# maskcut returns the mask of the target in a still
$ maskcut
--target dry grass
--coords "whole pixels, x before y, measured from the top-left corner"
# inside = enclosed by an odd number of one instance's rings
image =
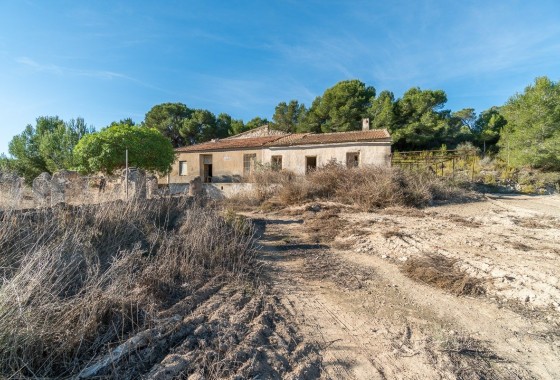
[[[382,234],[385,239],[389,239],[393,237],[399,238],[402,239],[406,237],[409,237],[409,235],[404,232],[399,230],[399,229],[394,228],[392,229],[384,230]]]
[[[481,280],[475,278],[460,270],[454,266],[455,262],[454,260],[441,256],[432,255],[422,258],[412,258],[407,260],[402,267],[403,272],[409,277],[413,279],[442,289],[457,295],[466,295],[475,296],[482,295],[486,292]]]
[[[477,228],[482,226],[482,223],[478,221],[471,217],[472,218],[466,218],[459,215],[452,214],[448,216],[449,220],[457,224],[458,225],[466,227]]]
[[[85,206],[59,206],[37,210],[0,212],[0,377],[74,377],[94,358],[131,336],[153,325],[159,311],[188,295],[211,278],[219,277],[230,278],[251,275],[254,257],[252,230],[243,220],[229,223],[214,210],[194,205],[184,198],[131,202],[118,202]]]
[[[323,167],[305,176],[284,172],[262,171],[257,173],[253,178],[257,189],[252,199],[257,199],[259,203],[272,201],[276,205],[288,206],[311,201],[328,200],[356,206],[365,211],[397,206],[404,207],[425,207],[434,201],[460,198],[465,196],[465,192],[457,187],[430,173],[404,171],[398,168],[367,167],[357,168],[348,168],[336,163],[329,163]]]

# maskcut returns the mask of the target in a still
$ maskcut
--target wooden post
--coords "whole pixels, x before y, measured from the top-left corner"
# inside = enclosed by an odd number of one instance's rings
[[[454,180],[455,174],[455,157],[453,157],[452,160],[452,177]]]

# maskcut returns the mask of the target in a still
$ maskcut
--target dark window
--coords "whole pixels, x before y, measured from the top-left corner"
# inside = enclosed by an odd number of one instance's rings
[[[352,168],[360,166],[359,165],[359,152],[350,152],[346,154],[346,165],[348,168]]]
[[[317,157],[315,156],[306,156],[306,174],[316,169],[317,167]]]
[[[281,171],[282,169],[282,156],[272,156],[271,159],[271,169],[274,171]]]

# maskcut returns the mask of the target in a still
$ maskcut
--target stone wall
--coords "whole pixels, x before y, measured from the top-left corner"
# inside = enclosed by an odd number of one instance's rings
[[[25,186],[22,178],[12,174],[0,173],[0,208],[48,207],[59,203],[76,204],[86,204],[127,199],[126,173],[124,170],[117,175],[109,176],[103,175],[83,176],[74,171],[64,171],[56,172],[52,176],[48,173],[43,173],[33,180],[31,189],[27,189],[32,195],[32,200],[31,204],[23,205],[21,201]],[[145,199],[159,196],[157,177],[142,170],[130,167],[128,174],[128,199]]]
[[[102,175],[84,176],[74,171],[61,171],[53,174],[43,173],[34,179],[31,188],[25,186],[23,178],[11,173],[0,173],[0,209],[40,207],[49,207],[60,203],[73,204],[88,204],[127,199],[126,173],[124,169],[119,175],[109,176]],[[130,168],[128,172],[128,199],[149,199],[165,195],[176,195],[181,194],[195,196],[204,196],[216,199],[226,198],[237,193],[252,190],[252,184],[242,183],[223,183],[203,184],[198,178],[186,184],[173,184],[166,188],[158,189],[158,178],[154,175],[135,168]]]
[[[23,196],[24,183],[22,178],[18,177],[16,174],[8,172],[0,172],[0,208],[9,208],[18,207],[22,200]]]

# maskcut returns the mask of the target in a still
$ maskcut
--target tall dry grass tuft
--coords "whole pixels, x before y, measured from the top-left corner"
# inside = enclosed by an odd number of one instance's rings
[[[247,225],[229,224],[215,210],[194,205],[185,198],[106,203],[101,205],[61,206],[37,210],[0,212],[0,377],[75,377],[92,358],[135,333],[151,326],[158,312],[190,292],[211,277],[219,275],[228,278],[251,275],[254,261],[252,229]]]
[[[392,206],[424,207],[436,200],[446,200],[463,197],[465,193],[462,189],[431,173],[424,172],[407,171],[397,168],[372,167],[348,168],[336,163],[330,163],[305,176],[290,174],[283,172],[271,172],[263,173],[254,177],[260,201],[273,198],[285,206],[313,200],[331,200],[347,204],[353,204],[365,210],[370,210]]]

